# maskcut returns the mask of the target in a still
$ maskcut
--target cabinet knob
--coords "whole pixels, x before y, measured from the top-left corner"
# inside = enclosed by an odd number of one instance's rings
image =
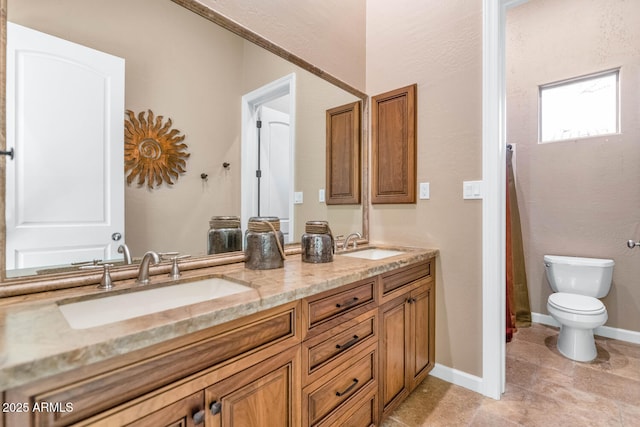
[[[205,410],[203,409],[193,414],[192,418],[195,425],[201,424],[204,422],[205,416]]]
[[[221,402],[215,401],[210,404],[210,410],[212,415],[216,415],[221,412],[221,408],[222,406]]]

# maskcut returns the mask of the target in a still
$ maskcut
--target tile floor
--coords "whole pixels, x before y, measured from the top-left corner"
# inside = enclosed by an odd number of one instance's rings
[[[489,427],[524,426],[547,427],[553,426],[640,427],[640,345],[604,338],[596,337],[598,356],[593,362],[587,363],[574,362],[563,357],[556,349],[558,329],[534,323],[531,328],[522,328],[515,334],[512,342],[507,344],[506,355],[506,390],[501,400],[497,401],[430,376],[391,415],[381,426],[386,427],[455,426],[485,426]]]

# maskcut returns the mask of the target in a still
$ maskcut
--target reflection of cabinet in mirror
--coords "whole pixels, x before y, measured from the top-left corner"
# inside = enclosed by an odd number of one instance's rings
[[[372,97],[371,121],[372,125],[372,180],[371,184],[372,194],[371,202],[375,204],[410,203],[416,203],[416,97],[417,85],[414,84]]]
[[[360,101],[326,110],[326,204],[360,204],[360,117],[361,103]]]

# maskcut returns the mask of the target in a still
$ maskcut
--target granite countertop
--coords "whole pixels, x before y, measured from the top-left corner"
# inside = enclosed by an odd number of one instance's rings
[[[216,299],[87,329],[71,329],[58,307],[58,303],[84,297],[80,296],[68,297],[69,293],[52,294],[47,297],[0,307],[0,391],[19,386],[52,375],[98,362],[236,319],[251,314],[398,268],[407,264],[436,257],[438,250],[375,245],[375,247],[404,250],[403,254],[379,260],[370,260],[336,255],[331,263],[318,264],[302,263],[300,255],[288,256],[283,268],[271,270],[249,270],[240,263],[185,272],[179,281],[190,281],[212,277],[221,277],[248,285],[250,290]],[[115,283],[115,290],[133,288],[133,279]],[[163,276],[152,276],[152,283],[160,283],[169,281]]]

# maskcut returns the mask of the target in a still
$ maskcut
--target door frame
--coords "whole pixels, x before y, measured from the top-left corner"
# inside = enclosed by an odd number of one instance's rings
[[[285,95],[289,94],[289,107],[290,123],[289,127],[290,149],[290,181],[289,198],[290,236],[293,236],[295,228],[294,224],[295,218],[294,213],[295,161],[296,109],[296,94],[295,89],[296,77],[295,73],[291,73],[242,96],[241,117],[242,125],[241,134],[241,223],[244,228],[255,210],[257,203],[255,179],[255,169],[253,161],[257,155],[257,135],[256,130],[257,110],[260,105]]]
[[[484,190],[482,212],[482,223],[483,237],[482,242],[483,332],[483,361],[482,394],[498,400],[505,389],[505,341],[506,313],[505,304],[506,280],[505,276],[506,258],[505,246],[506,230],[506,72],[505,64],[506,20],[507,10],[527,2],[529,0],[483,0],[482,89],[483,93],[482,140],[482,165]]]

